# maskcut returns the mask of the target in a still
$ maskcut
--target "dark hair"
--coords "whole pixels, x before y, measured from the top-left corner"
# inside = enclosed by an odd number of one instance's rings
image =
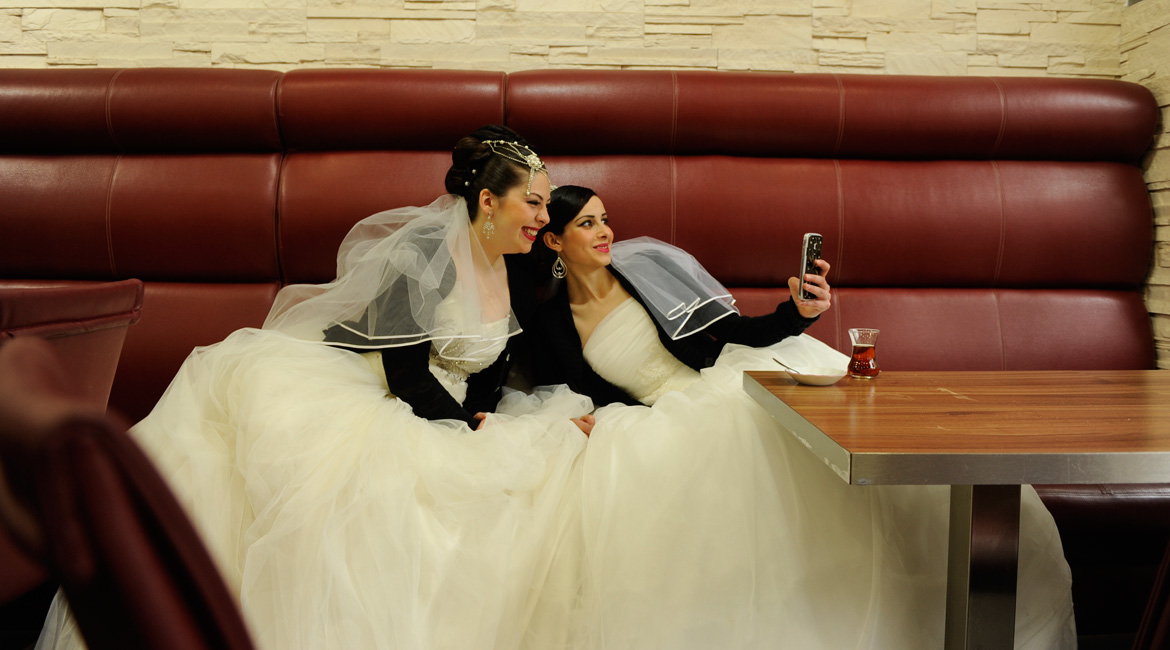
[[[567,224],[579,214],[585,206],[596,194],[593,189],[572,185],[563,185],[553,190],[547,206],[549,221],[539,232],[531,253],[536,266],[546,271],[550,268],[556,256],[555,252],[548,248],[544,241],[544,235],[547,231],[558,235],[562,235]]]
[[[532,153],[526,140],[510,128],[500,125],[487,125],[460,139],[456,144],[452,154],[452,164],[445,177],[446,191],[466,199],[470,219],[474,219],[480,191],[485,188],[499,196],[520,184],[526,183],[529,175],[529,168],[499,155],[495,155],[490,146],[483,143],[488,140],[501,140],[516,143],[524,148],[524,153]]]

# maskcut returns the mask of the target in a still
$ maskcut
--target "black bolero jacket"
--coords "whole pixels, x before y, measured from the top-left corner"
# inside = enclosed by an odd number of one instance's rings
[[[464,421],[474,430],[478,425],[474,413],[494,411],[501,396],[501,389],[508,378],[514,357],[523,345],[535,311],[536,291],[529,260],[524,255],[505,255],[511,304],[512,310],[523,332],[508,339],[504,350],[491,366],[468,377],[467,397],[462,404],[447,392],[428,368],[431,342],[381,349],[381,358],[390,392],[411,406],[415,414],[430,420],[455,419]],[[326,340],[335,346],[359,352],[371,351],[345,346],[344,331],[335,330],[326,331]],[[443,281],[442,285],[453,286],[454,278]]]
[[[560,291],[537,309],[533,341],[537,347],[533,352],[532,371],[534,383],[538,385],[566,384],[575,391],[590,397],[597,406],[617,402],[634,405],[640,403],[623,389],[608,382],[594,371],[584,359],[581,341],[574,322],[566,290]],[[770,345],[790,336],[799,335],[819,317],[809,319],[802,317],[791,299],[779,304],[773,313],[756,317],[749,317],[732,314],[716,321],[700,332],[675,340],[654,320],[659,339],[667,350],[683,363],[696,370],[712,366],[727,343],[734,343],[757,347]],[[646,302],[625,277],[611,266],[609,270],[630,295],[644,307]]]

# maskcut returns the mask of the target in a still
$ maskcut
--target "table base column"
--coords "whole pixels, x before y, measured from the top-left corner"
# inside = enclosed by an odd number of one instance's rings
[[[1014,644],[1021,487],[1017,485],[951,486],[945,645],[946,650],[1011,650]]]

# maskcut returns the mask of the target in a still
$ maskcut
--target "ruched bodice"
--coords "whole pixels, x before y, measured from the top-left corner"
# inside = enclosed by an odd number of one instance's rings
[[[647,313],[635,299],[629,297],[599,322],[583,349],[584,358],[599,375],[611,383],[620,387],[644,404],[652,405],[664,394],[673,390],[682,390],[699,379],[699,373],[682,363],[663,346],[652,321]]]

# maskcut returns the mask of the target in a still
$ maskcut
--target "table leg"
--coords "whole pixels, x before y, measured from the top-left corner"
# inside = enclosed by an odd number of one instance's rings
[[[951,486],[945,645],[946,650],[1012,650],[1014,643],[1021,488],[1017,485]]]

